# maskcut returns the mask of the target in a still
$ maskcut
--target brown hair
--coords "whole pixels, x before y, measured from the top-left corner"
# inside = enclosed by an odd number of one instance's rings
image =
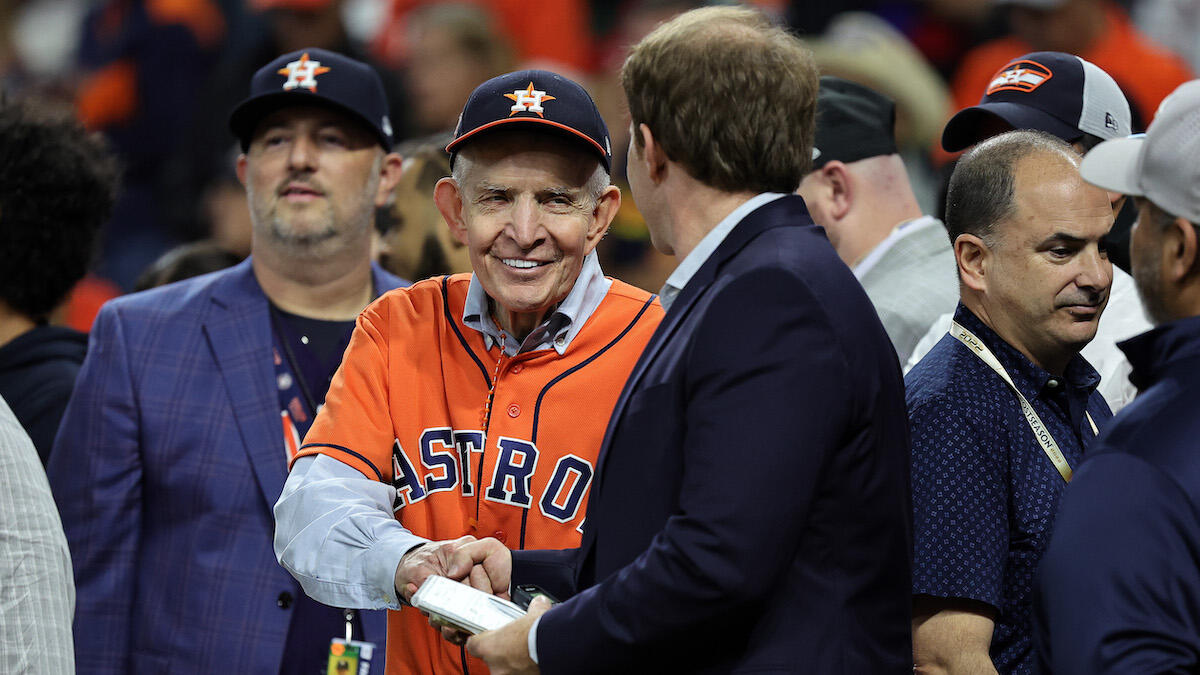
[[[810,51],[795,37],[756,10],[737,7],[710,7],[689,11],[659,26],[633,48],[620,73],[634,126],[645,123],[667,155],[703,184],[728,192],[793,192],[810,166],[819,75]],[[641,147],[641,135],[634,133],[635,142]]]

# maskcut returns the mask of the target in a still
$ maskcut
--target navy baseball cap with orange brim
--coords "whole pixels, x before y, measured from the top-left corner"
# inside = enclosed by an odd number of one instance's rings
[[[386,152],[392,150],[393,132],[389,119],[388,105],[380,77],[370,65],[331,51],[317,48],[307,48],[280,56],[256,72],[251,81],[250,95],[237,106],[230,115],[229,128],[239,140],[243,151],[247,150],[254,132],[263,118],[281,108],[302,105],[325,106],[347,114],[365,125]]]
[[[475,89],[464,106],[451,142],[445,148],[451,155],[451,165],[464,144],[475,140],[493,130],[518,128],[558,135],[576,142],[597,155],[606,171],[611,171],[611,145],[607,127],[592,98],[579,84],[559,74],[542,70],[522,70],[501,75],[485,82]]]

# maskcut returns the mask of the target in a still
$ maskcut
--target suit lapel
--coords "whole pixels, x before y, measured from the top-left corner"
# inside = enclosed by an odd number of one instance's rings
[[[203,324],[203,329],[230,401],[235,421],[252,468],[265,500],[271,509],[281,492],[287,472],[282,426],[272,363],[272,341],[267,301],[253,274],[249,258],[213,287],[210,311]]]
[[[812,222],[802,199],[795,196],[785,196],[765,204],[744,217],[732,230],[687,283],[675,300],[644,350],[630,375],[614,408],[602,447],[597,460],[596,480],[593,485],[593,494],[602,482],[605,461],[613,435],[632,395],[637,391],[640,381],[666,344],[670,341],[697,302],[707,291],[726,262],[764,231],[778,226],[811,224]]]
[[[644,349],[623,388],[622,393],[615,406],[610,420],[618,420],[623,413],[630,396],[635,391],[640,380],[655,360],[665,344],[667,344],[695,303],[703,294],[703,290],[711,284],[712,278],[711,274],[704,280],[698,279],[708,266],[706,263],[689,282],[684,290],[673,303]],[[602,462],[607,442],[598,460]]]
[[[642,377],[697,302],[712,284],[722,266],[753,239],[765,230],[782,225],[811,223],[806,207],[799,197],[787,196],[772,201],[753,211],[737,224],[687,283],[675,300],[644,350],[630,375],[614,409],[611,420],[619,420],[631,395],[635,390]],[[602,462],[608,444],[607,437],[598,461]]]

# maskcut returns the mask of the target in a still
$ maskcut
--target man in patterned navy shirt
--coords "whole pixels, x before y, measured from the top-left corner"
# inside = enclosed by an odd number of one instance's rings
[[[1060,494],[1097,431],[1112,414],[1096,388],[1100,376],[1077,352],[1092,339],[1108,297],[1113,272],[1102,243],[1114,220],[1105,192],[1084,183],[1078,173],[1079,156],[1064,142],[1041,132],[1016,131],[989,139],[961,159],[951,179],[945,217],[958,267],[961,299],[951,331],[906,377],[907,400],[912,430],[912,482],[914,515],[913,642],[918,671],[1027,673],[1032,670],[1031,599],[1034,573],[1049,536]]]

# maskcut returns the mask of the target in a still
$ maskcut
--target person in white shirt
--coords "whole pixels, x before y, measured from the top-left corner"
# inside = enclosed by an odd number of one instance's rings
[[[902,364],[907,361],[918,341],[941,314],[954,311],[959,295],[953,251],[944,225],[937,219],[922,213],[894,141],[895,105],[890,99],[864,86],[836,77],[824,76],[820,82],[813,168],[805,177],[796,193],[803,197],[815,222],[823,227],[840,258],[849,265],[871,299]]]

